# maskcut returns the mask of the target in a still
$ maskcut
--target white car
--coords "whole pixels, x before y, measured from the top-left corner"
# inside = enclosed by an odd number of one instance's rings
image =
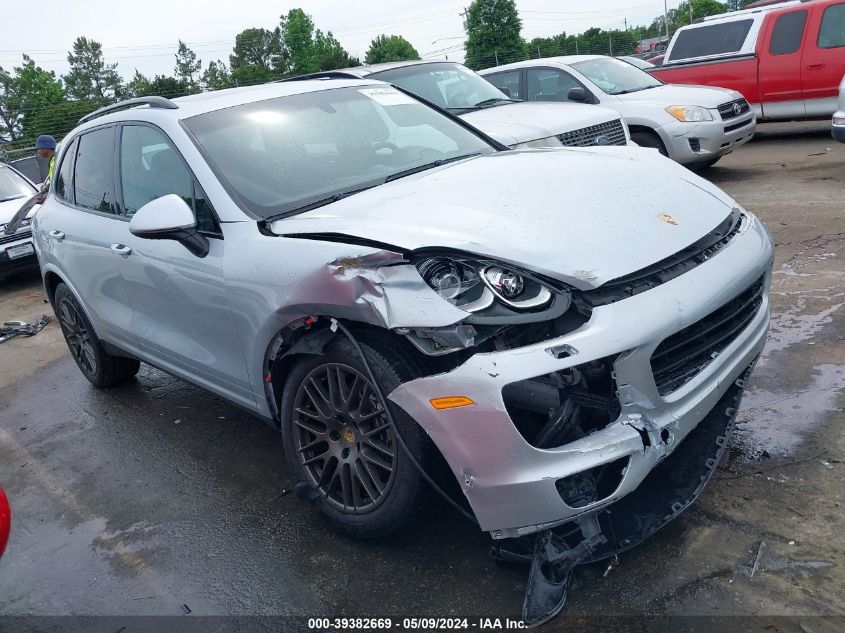
[[[590,108],[582,104],[525,103],[505,87],[498,90],[482,79],[475,72],[456,62],[411,60],[364,66],[308,75],[293,80],[342,77],[375,79],[388,82],[412,93],[462,118],[497,141],[511,148],[610,145],[626,145],[630,139],[628,130],[617,112],[608,108]]]
[[[839,87],[838,109],[834,114],[832,120],[832,135],[835,140],[845,143],[845,77],[844,75]]]
[[[27,199],[34,195],[38,191],[30,180],[9,165],[0,164],[0,280],[18,271],[29,268],[34,268],[38,265],[32,240],[32,235],[29,218],[25,219],[21,222],[16,231],[10,234],[5,233],[6,226],[12,219]]]
[[[713,165],[722,157],[752,139],[756,128],[755,114],[739,92],[711,87],[664,84],[658,79],[626,62],[606,56],[581,55],[537,59],[514,63],[481,71],[482,76],[500,89],[508,87],[511,95],[527,101],[572,101],[599,105],[617,110],[629,127],[632,140],[642,146],[655,148],[672,159],[693,169],[702,169]]]

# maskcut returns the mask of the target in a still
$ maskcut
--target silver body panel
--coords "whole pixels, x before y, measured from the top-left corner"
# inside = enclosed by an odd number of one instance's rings
[[[715,186],[655,153],[634,147],[515,151],[468,159],[397,180],[303,214],[271,223],[265,230],[230,198],[182,127],[179,119],[222,107],[350,82],[321,81],[271,85],[179,99],[179,110],[136,109],[102,117],[80,129],[115,121],[139,120],[155,123],[168,135],[192,169],[220,219],[222,237],[210,239],[209,255],[199,259],[174,240],[147,240],[131,235],[126,219],[76,208],[49,196],[34,220],[35,240],[43,273],[67,283],[103,341],[272,420],[276,414],[265,375],[268,357],[282,330],[312,314],[388,328],[441,327],[461,322],[468,314],[440,298],[402,258],[403,251],[427,247],[451,248],[510,262],[587,290],[654,263],[700,239],[726,218],[737,204]],[[388,395],[426,429],[454,472],[483,528],[500,537],[529,532],[587,510],[567,508],[555,490],[554,479],[624,454],[632,459],[621,486],[604,505],[630,491],[698,422],[761,350],[768,322],[768,305],[765,301],[753,321],[707,369],[670,396],[659,397],[649,365],[650,354],[664,337],[703,317],[765,274],[767,286],[773,245],[763,226],[749,213],[738,235],[712,258],[678,278],[640,294],[594,309],[588,324],[555,340],[501,352],[476,354],[452,371],[407,382]],[[615,366],[623,412],[613,424],[583,440],[551,450],[534,449],[521,438],[502,404],[502,385],[620,352]],[[437,413],[427,399],[457,394],[471,396],[477,405]],[[577,348],[577,356],[557,361],[544,350],[561,342]],[[319,232],[347,236],[350,242],[319,240]],[[657,440],[645,451],[637,425]],[[670,430],[671,443],[658,441],[663,428]],[[678,224],[660,222],[660,214],[671,214]],[[114,253],[113,243],[132,250]]]

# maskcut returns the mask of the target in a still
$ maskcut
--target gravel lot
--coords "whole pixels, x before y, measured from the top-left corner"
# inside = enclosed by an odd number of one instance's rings
[[[264,615],[519,615],[527,570],[496,566],[487,556],[490,539],[435,502],[431,515],[409,532],[378,542],[355,542],[333,534],[315,511],[289,493],[292,481],[282,461],[279,436],[264,423],[202,391],[145,366],[136,382],[105,392],[92,389],[73,364],[55,321],[33,339],[18,338],[0,346],[0,479],[13,505],[14,526],[8,552],[0,563],[0,614],[185,615],[259,614]],[[578,569],[564,618],[548,628],[591,622],[570,616],[715,615],[759,616],[745,620],[697,618],[686,622],[710,622],[704,630],[737,630],[816,633],[845,630],[845,621],[812,616],[845,616],[845,321],[845,147],[830,140],[828,123],[760,126],[757,138],[706,174],[767,224],[777,244],[772,298],[774,311],[769,343],[750,383],[729,454],[699,502],[650,541],[621,558],[621,564],[604,577],[604,564]],[[0,320],[33,320],[48,309],[37,274],[20,277],[0,287]],[[605,620],[606,630],[627,630],[630,620]]]

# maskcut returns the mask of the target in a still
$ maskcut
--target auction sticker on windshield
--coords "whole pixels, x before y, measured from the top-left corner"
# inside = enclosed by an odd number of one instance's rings
[[[401,92],[392,88],[368,88],[360,90],[360,93],[371,98],[378,103],[385,106],[414,104],[416,103],[413,99]]]

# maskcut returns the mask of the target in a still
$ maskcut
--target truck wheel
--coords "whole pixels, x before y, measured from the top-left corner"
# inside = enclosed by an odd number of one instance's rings
[[[335,528],[348,535],[361,538],[380,537],[406,526],[416,515],[422,504],[427,488],[420,473],[399,445],[366,370],[352,345],[344,337],[333,340],[323,356],[306,356],[293,367],[286,381],[280,408],[285,453],[288,464],[298,480],[306,484],[309,497]],[[420,376],[420,368],[413,366],[413,358],[396,349],[395,341],[362,338],[359,342],[385,396],[401,383]],[[403,439],[414,457],[427,472],[433,452],[433,444],[418,424],[397,407],[392,407],[391,412]]]
[[[58,283],[54,297],[55,310],[65,339],[71,354],[82,373],[93,385],[99,388],[110,387],[124,382],[136,375],[139,370],[140,364],[138,360],[122,357],[112,356],[107,353],[77,300],[66,284]]]
[[[668,156],[668,154],[664,144],[657,134],[649,131],[638,130],[631,133],[631,139],[641,147],[656,148],[663,156]]]

